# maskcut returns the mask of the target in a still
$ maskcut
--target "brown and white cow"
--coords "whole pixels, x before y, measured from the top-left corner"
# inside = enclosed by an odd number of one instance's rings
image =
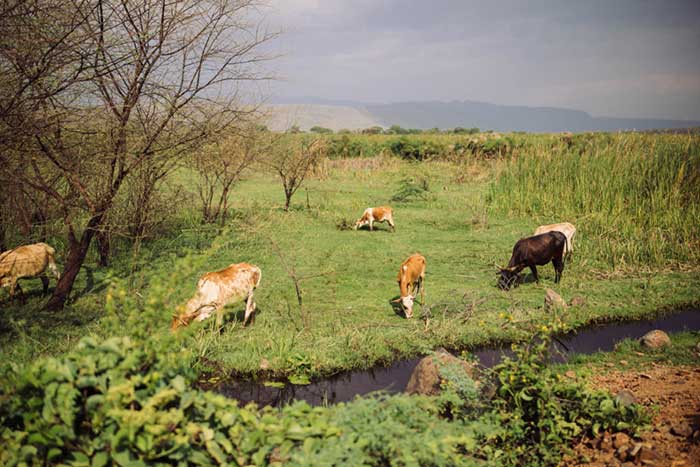
[[[392,208],[384,206],[382,207],[367,208],[360,219],[355,224],[354,229],[356,230],[365,225],[369,225],[370,232],[373,229],[373,222],[387,222],[393,231],[395,230],[395,225],[393,219],[393,213]]]
[[[564,234],[566,238],[566,243],[565,252],[568,257],[573,251],[573,241],[576,234],[576,229],[574,225],[568,222],[545,225],[540,226],[535,230],[534,235],[538,235],[549,232],[554,231],[558,231]]]
[[[14,298],[15,290],[18,289],[23,296],[23,293],[19,284],[19,279],[32,278],[38,277],[42,280],[44,294],[48,292],[49,280],[45,273],[48,268],[58,281],[60,277],[55,261],[55,250],[44,242],[22,246],[3,252],[0,256],[0,287],[9,287],[9,291],[10,301]]]
[[[400,290],[400,298],[395,300],[395,302],[400,302],[407,318],[413,317],[413,306],[415,298],[420,290],[421,296],[421,307],[425,302],[424,283],[426,264],[426,260],[422,255],[415,253],[407,258],[401,265],[399,271],[397,279]]]
[[[212,313],[216,313],[216,326],[221,326],[223,318],[223,310],[226,305],[240,301],[246,301],[245,315],[243,325],[245,326],[257,307],[252,294],[259,284],[261,279],[261,270],[257,266],[246,263],[237,263],[219,271],[206,273],[198,281],[196,294],[185,304],[185,310],[182,314],[174,316],[171,326],[172,331],[187,326],[193,321],[202,321],[208,318]]]

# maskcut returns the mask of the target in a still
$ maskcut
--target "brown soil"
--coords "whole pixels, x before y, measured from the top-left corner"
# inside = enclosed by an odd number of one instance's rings
[[[685,366],[668,366],[653,364],[640,370],[632,371],[614,371],[592,377],[591,386],[601,389],[606,389],[615,394],[622,390],[631,391],[638,402],[651,409],[657,407],[650,430],[643,433],[639,439],[629,439],[624,435],[606,433],[595,439],[585,439],[574,448],[574,454],[565,458],[560,467],[580,466],[601,467],[619,466],[700,467],[700,368]]]

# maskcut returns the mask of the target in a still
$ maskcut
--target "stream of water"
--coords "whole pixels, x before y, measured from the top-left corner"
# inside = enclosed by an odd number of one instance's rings
[[[330,404],[352,400],[355,396],[367,394],[376,391],[391,393],[402,392],[405,388],[413,370],[422,357],[398,361],[388,366],[341,373],[331,377],[315,381],[308,385],[295,385],[288,383],[281,387],[266,386],[260,382],[245,380],[226,380],[212,389],[231,398],[238,399],[243,404],[253,401],[261,405],[280,406],[298,400],[303,400],[313,405]],[[565,362],[570,355],[613,350],[615,344],[627,338],[639,338],[649,331],[659,329],[669,333],[700,330],[700,309],[689,309],[652,319],[589,326],[567,334],[559,336],[552,353],[554,362]],[[484,367],[491,367],[500,361],[504,355],[509,355],[511,350],[500,348],[485,348],[472,351]]]

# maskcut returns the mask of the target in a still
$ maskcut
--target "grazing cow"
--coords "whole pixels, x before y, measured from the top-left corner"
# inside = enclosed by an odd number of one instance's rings
[[[10,300],[13,300],[16,288],[18,288],[24,299],[24,295],[18,281],[25,278],[34,278],[38,277],[42,280],[44,294],[48,292],[49,280],[45,273],[47,267],[58,281],[60,277],[55,261],[55,250],[50,246],[45,243],[35,243],[37,244],[24,245],[0,254],[0,287],[9,287],[9,292]]]
[[[232,264],[226,268],[219,271],[206,273],[198,281],[197,290],[193,298],[188,301],[182,314],[174,316],[170,329],[174,331],[181,327],[187,326],[193,321],[202,321],[208,317],[216,311],[216,325],[221,327],[223,316],[223,310],[226,305],[239,301],[246,300],[245,315],[243,325],[245,326],[256,308],[256,304],[253,300],[253,293],[261,281],[261,270],[256,266],[246,263]]]
[[[500,272],[499,287],[505,290],[509,289],[517,279],[520,271],[526,267],[530,268],[536,281],[539,282],[536,266],[546,264],[552,261],[555,271],[555,283],[559,283],[564,267],[564,252],[567,240],[565,235],[558,231],[551,231],[543,234],[521,239],[514,246],[511,258],[506,268],[499,268]]]
[[[422,255],[416,253],[408,257],[401,265],[397,278],[400,289],[400,298],[393,301],[400,302],[407,318],[413,317],[413,302],[419,290],[421,294],[421,307],[425,302],[425,298],[423,281],[425,277],[426,261]]]
[[[562,223],[545,225],[540,226],[535,230],[534,235],[539,235],[547,232],[554,231],[558,231],[562,233],[566,236],[567,243],[566,244],[565,252],[568,257],[573,251],[573,241],[576,234],[576,229],[574,225],[567,222]]]
[[[373,229],[373,222],[387,222],[393,231],[395,230],[395,225],[393,219],[393,210],[389,207],[376,207],[374,208],[367,208],[360,219],[355,224],[355,230],[365,225],[369,225],[370,232]]]

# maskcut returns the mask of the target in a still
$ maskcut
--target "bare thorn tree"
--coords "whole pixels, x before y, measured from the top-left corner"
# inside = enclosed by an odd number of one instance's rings
[[[198,190],[202,205],[203,223],[224,223],[228,213],[228,206],[231,190],[241,178],[245,170],[253,164],[261,153],[267,146],[266,142],[268,133],[262,131],[254,125],[246,125],[245,127],[233,129],[233,134],[220,140],[204,146],[194,159],[194,167],[200,176]]]
[[[285,197],[285,211],[289,211],[292,197],[303,184],[306,178],[312,170],[326,154],[326,142],[321,138],[311,138],[303,135],[285,134],[276,139],[271,145],[264,162],[268,166],[277,174],[283,185]]]
[[[2,50],[2,66],[11,72],[8,82],[29,89],[24,94],[36,96],[29,121],[22,124],[22,137],[27,144],[20,155],[29,164],[21,183],[49,196],[61,209],[66,229],[69,250],[64,262],[64,271],[48,304],[48,308],[59,309],[63,307],[95,235],[104,230],[107,213],[128,176],[146,162],[160,156],[177,157],[194,148],[200,141],[256,109],[239,104],[240,83],[270,78],[259,67],[268,57],[261,47],[277,35],[263,29],[256,0],[213,0],[191,1],[163,0],[71,0],[60,3],[60,15],[50,8],[33,12],[21,11],[18,17],[32,26],[31,15],[44,15],[39,23],[57,22],[71,39],[61,42],[64,53],[58,55],[44,79],[33,79],[36,64],[42,63],[40,59],[31,59],[32,67],[23,65],[35,40],[34,31],[10,25],[7,30],[15,32],[16,54]],[[49,182],[55,175],[62,178],[56,187]],[[55,3],[35,1],[38,6]]]

